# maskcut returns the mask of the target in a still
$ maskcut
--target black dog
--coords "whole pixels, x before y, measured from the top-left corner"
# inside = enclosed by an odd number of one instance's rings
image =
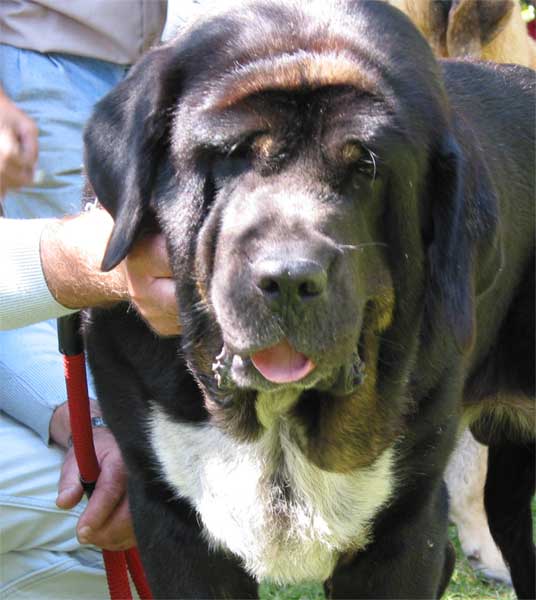
[[[171,43],[147,54],[124,81],[98,105],[86,133],[88,178],[116,222],[103,265],[108,270],[124,258],[142,229],[158,224],[166,234],[176,280],[183,337],[158,340],[127,306],[92,311],[87,324],[87,345],[104,413],[118,440],[130,471],[129,495],[142,557],[155,596],[167,598],[255,597],[259,579],[289,582],[317,579],[336,598],[432,598],[443,594],[454,562],[447,540],[447,499],[441,476],[462,417],[462,398],[471,399],[467,416],[490,445],[489,513],[491,528],[510,566],[519,597],[534,597],[534,551],[531,539],[530,499],[534,483],[533,421],[534,415],[534,74],[525,68],[453,62],[438,65],[424,39],[400,12],[381,2],[257,1],[199,20]]]

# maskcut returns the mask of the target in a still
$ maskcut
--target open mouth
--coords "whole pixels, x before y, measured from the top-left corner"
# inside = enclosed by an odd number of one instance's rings
[[[260,389],[264,389],[267,384],[270,390],[273,385],[286,385],[300,382],[317,369],[316,364],[304,354],[294,349],[288,340],[284,339],[272,346],[258,350],[247,356],[236,354],[225,344],[212,366],[212,370],[219,389],[254,385],[260,385]]]
[[[312,360],[303,354],[295,350],[286,339],[285,339],[273,346],[259,351],[251,355],[251,361],[254,366],[261,375],[270,382],[282,384],[287,383],[297,382],[303,379],[313,371],[316,367]]]
[[[242,387],[270,391],[282,385],[296,385],[301,388],[315,386],[342,395],[350,393],[360,386],[365,376],[365,366],[356,350],[342,365],[320,368],[311,358],[295,349],[286,338],[273,345],[254,352],[246,356],[234,353],[225,343],[212,366],[213,375],[219,389],[228,391]]]

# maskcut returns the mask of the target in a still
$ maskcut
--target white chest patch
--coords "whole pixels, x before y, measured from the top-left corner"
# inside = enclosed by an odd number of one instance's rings
[[[155,406],[149,422],[152,444],[166,480],[176,491],[179,497],[188,499],[197,510],[209,542],[216,547],[225,548],[241,558],[245,569],[258,580],[265,579],[284,584],[305,581],[323,581],[331,575],[341,552],[356,550],[367,545],[371,520],[388,501],[394,488],[393,449],[386,450],[371,467],[346,474],[328,473],[308,462],[295,442],[289,423],[283,416],[273,420],[260,439],[253,443],[237,442],[212,425],[175,423]]]

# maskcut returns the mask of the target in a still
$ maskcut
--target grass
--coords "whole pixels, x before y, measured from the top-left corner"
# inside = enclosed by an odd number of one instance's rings
[[[455,527],[453,525],[450,529],[450,536],[456,548],[457,558],[456,568],[443,600],[515,600],[516,597],[512,589],[508,586],[489,581],[475,572],[463,554],[457,539]],[[260,600],[321,600],[325,598],[322,587],[316,584],[280,587],[267,584],[261,586]]]
[[[488,580],[474,571],[461,550],[456,533],[456,528],[451,526],[449,532],[450,537],[454,544],[457,557],[456,568],[443,600],[515,600],[516,597],[511,587]],[[325,597],[321,584],[306,584],[295,586],[288,586],[280,587],[263,583],[260,590],[260,600],[323,600]],[[532,506],[533,518],[536,533],[536,499]]]
[[[443,600],[515,600],[516,597],[511,587],[499,583],[491,582],[475,572],[461,550],[456,534],[455,526],[451,526],[449,534],[456,548],[457,559],[456,568]],[[307,584],[296,586],[277,587],[273,585],[265,584],[261,586],[260,595],[260,600],[321,600],[325,598],[322,587],[317,584]]]
[[[455,526],[451,526],[449,533],[450,537],[454,544],[457,558],[455,571],[448,588],[442,599],[446,600],[515,600],[516,597],[511,587],[491,581],[474,571],[462,551],[457,538]]]
[[[305,584],[301,585],[280,587],[268,584],[262,584],[260,590],[260,600],[323,600],[325,597],[321,584]]]

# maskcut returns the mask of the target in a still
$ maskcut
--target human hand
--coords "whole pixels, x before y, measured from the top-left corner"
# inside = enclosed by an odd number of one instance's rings
[[[178,309],[175,297],[175,289],[163,234],[148,233],[136,243],[127,258],[109,273],[102,272],[100,266],[114,223],[108,212],[98,207],[76,216],[54,221],[45,227],[41,236],[40,252],[43,271],[48,287],[56,300],[64,306],[75,309],[108,304],[120,301],[131,301],[153,330],[160,335],[177,335],[180,330],[178,322]]]
[[[77,536],[81,544],[91,544],[107,550],[125,550],[136,544],[126,492],[126,470],[119,449],[111,432],[104,427],[93,430],[95,449],[101,471],[92,494],[84,511],[77,524]],[[73,449],[71,447],[66,454],[60,477],[56,505],[64,510],[72,508],[82,500],[83,489],[79,479],[79,472]]]
[[[155,332],[162,336],[178,335],[180,331],[178,320],[178,309],[175,294],[175,285],[173,280],[164,236],[160,233],[148,233],[138,241],[119,267],[123,269],[128,288],[129,296],[139,312]]]
[[[0,90],[0,197],[1,199],[9,188],[17,188],[31,183],[33,179],[33,173],[38,153],[38,131],[35,123],[6,96]]]

